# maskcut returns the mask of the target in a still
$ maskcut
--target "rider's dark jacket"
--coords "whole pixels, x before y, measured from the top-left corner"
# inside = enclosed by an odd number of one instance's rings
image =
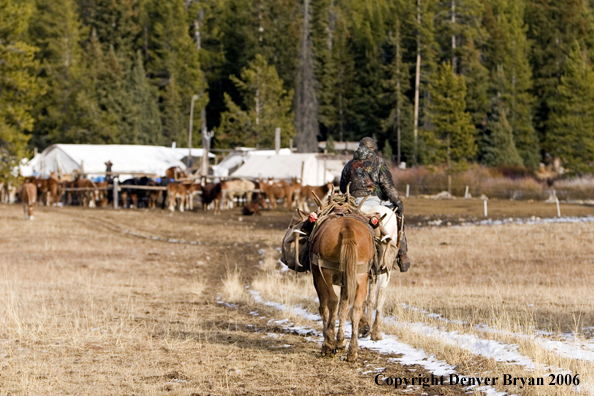
[[[349,193],[355,197],[363,197],[369,195],[373,195],[377,196],[382,200],[388,200],[395,205],[400,201],[397,191],[394,186],[391,173],[382,158],[378,157],[368,146],[360,146],[354,154],[354,158],[346,164],[342,172],[340,183],[340,189],[344,194],[348,185],[350,182]]]

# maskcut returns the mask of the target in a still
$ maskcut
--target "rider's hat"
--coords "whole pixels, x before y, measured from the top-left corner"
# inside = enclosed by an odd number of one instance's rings
[[[375,141],[373,138],[369,137],[365,137],[360,141],[359,146],[362,147],[360,146],[365,146],[373,150],[375,149]]]

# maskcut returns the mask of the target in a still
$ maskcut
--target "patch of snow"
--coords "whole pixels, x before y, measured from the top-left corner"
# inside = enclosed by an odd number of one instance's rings
[[[594,216],[589,215],[587,216],[582,216],[578,217],[574,216],[557,217],[547,218],[541,218],[533,216],[529,218],[511,218],[499,220],[488,219],[484,220],[470,222],[463,225],[456,225],[451,228],[459,228],[473,226],[491,226],[496,225],[519,224],[531,225],[561,223],[590,223],[594,222]]]
[[[474,327],[481,332],[511,336],[523,339],[533,340],[543,348],[543,349],[554,352],[564,357],[569,358],[587,361],[594,361],[594,344],[580,339],[573,334],[564,334],[560,336],[568,341],[566,342],[548,339],[542,336],[553,336],[555,333],[537,330],[535,332],[537,336],[497,329],[485,324],[479,324]],[[467,325],[468,322],[443,318],[441,314],[433,313],[405,304],[401,304],[402,307],[408,310],[425,314],[428,317],[448,323],[463,325]]]
[[[535,369],[535,364],[531,359],[518,353],[519,345],[509,344],[505,344],[501,342],[492,340],[482,339],[470,334],[461,334],[456,331],[445,331],[436,327],[427,325],[420,323],[405,323],[397,321],[394,317],[386,317],[387,322],[397,327],[404,329],[413,331],[431,338],[437,339],[445,343],[468,351],[474,354],[490,358],[499,362],[509,363],[523,366],[529,369]]]

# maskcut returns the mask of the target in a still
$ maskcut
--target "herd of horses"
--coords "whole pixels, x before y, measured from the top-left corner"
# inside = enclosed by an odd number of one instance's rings
[[[221,208],[231,208],[236,205],[243,205],[242,213],[246,215],[258,214],[262,208],[276,209],[280,201],[285,208],[296,206],[307,210],[311,197],[311,191],[315,191],[321,197],[329,191],[331,184],[319,186],[302,186],[296,178],[289,180],[254,180],[240,179],[209,182],[204,178],[196,179],[178,167],[169,168],[163,177],[153,178],[145,176],[126,179],[119,183],[117,199],[114,194],[113,185],[114,181],[109,163],[105,179],[101,181],[94,181],[82,175],[77,175],[73,178],[68,175],[58,178],[53,172],[48,178],[32,177],[25,178],[22,185],[17,188],[5,183],[0,186],[0,203],[13,202],[15,197],[25,204],[25,186],[27,186],[26,206],[43,205],[77,205],[85,207],[105,207],[113,205],[116,198],[118,207],[127,208],[167,208],[173,213],[176,209],[181,212],[194,209],[195,197],[199,196],[203,211],[213,210],[216,215],[221,214]]]

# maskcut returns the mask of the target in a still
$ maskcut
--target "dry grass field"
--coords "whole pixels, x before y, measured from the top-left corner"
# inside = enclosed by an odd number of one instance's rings
[[[122,394],[215,395],[292,395],[397,394],[393,387],[375,385],[374,378],[379,371],[394,377],[431,376],[421,365],[404,366],[391,359],[400,355],[363,350],[356,365],[345,362],[339,355],[334,359],[320,359],[317,338],[288,331],[282,320],[317,331],[321,325],[291,310],[281,311],[255,301],[249,290],[258,291],[264,300],[302,307],[315,314],[317,308],[310,275],[279,271],[277,248],[290,215],[289,211],[267,212],[257,217],[243,217],[235,210],[216,217],[199,213],[169,214],[161,211],[87,210],[76,208],[38,208],[34,222],[23,221],[21,206],[0,206],[0,395]],[[594,384],[594,363],[547,347],[546,340],[594,352],[594,223],[447,228],[443,227],[410,228],[407,232],[413,266],[407,274],[394,273],[387,303],[387,337],[394,337],[454,366],[460,375],[500,376],[507,372],[519,377],[545,376],[560,369],[579,375],[583,384]],[[534,364],[534,369],[478,354],[462,342],[452,342],[453,333],[513,346]],[[412,200],[406,204],[410,219],[432,216],[430,208],[443,215],[460,201],[416,203]],[[515,394],[574,394],[575,386],[516,387],[497,387]],[[447,385],[424,388],[417,386],[407,388],[404,394],[465,395],[467,388]],[[493,210],[514,211],[509,201],[492,202]],[[574,207],[575,215],[594,214],[592,207]],[[582,385],[582,395],[593,390]]]

